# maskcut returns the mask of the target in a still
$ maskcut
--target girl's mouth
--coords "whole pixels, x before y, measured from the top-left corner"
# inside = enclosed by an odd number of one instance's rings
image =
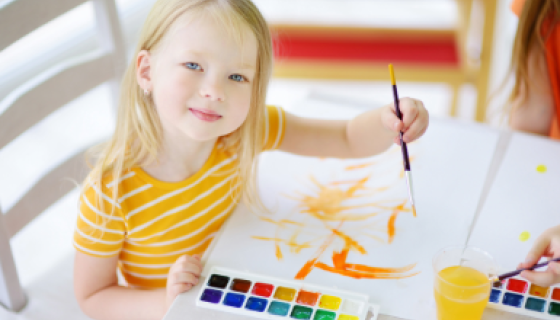
[[[223,117],[222,116],[215,112],[207,109],[201,109],[189,108],[189,111],[196,117],[200,120],[209,122],[213,122],[218,120]]]

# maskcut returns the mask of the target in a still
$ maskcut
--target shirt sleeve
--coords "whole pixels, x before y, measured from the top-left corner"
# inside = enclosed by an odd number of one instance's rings
[[[111,189],[107,188],[100,189],[99,187],[92,185],[81,194],[79,199],[77,223],[74,235],[74,246],[76,250],[89,255],[99,257],[108,257],[117,255],[120,253],[126,233],[126,224],[119,204],[111,199]]]
[[[283,109],[279,107],[271,106],[267,106],[265,110],[265,118],[264,146],[264,150],[271,150],[278,149],[282,142],[284,136],[285,126],[285,113]]]

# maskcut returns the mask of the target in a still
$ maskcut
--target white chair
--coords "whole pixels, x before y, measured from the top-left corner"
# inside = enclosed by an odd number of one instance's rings
[[[0,303],[4,308],[0,307],[0,319],[15,319],[19,320],[38,319],[88,319],[80,310],[74,297],[72,281],[73,260],[71,256],[64,260],[55,268],[56,276],[46,275],[24,288],[20,283],[9,240],[52,204],[76,187],[70,183],[61,183],[67,178],[80,182],[87,172],[83,150],[78,151],[57,167],[46,173],[18,202],[5,212],[0,208]],[[116,7],[114,0],[91,0],[95,11],[97,36],[100,40],[100,49],[53,67],[31,79],[0,101],[0,106],[10,105],[0,116],[0,150],[12,142],[20,135],[64,105],[103,83],[110,82],[113,103],[117,101],[118,87],[126,62],[124,43]],[[35,0],[12,0],[0,4],[0,52],[21,38],[57,17],[88,1],[85,0],[59,0],[55,1]]]

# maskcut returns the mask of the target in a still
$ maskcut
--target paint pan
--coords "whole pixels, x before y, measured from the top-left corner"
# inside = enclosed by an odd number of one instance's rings
[[[197,306],[263,319],[277,319],[330,320],[365,320],[369,310],[372,314],[371,320],[376,320],[379,313],[379,306],[370,304],[367,295],[321,286],[309,284],[296,280],[287,280],[219,267],[212,267],[197,297]]]
[[[494,284],[490,296],[488,307],[541,319],[553,319],[560,320],[560,286],[555,286],[548,288],[541,287],[533,284],[519,277],[514,277]]]

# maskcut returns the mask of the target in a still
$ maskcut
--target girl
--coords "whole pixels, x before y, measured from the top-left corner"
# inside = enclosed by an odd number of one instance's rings
[[[272,68],[272,49],[270,33],[260,13],[250,0],[158,0],[151,11],[141,34],[135,57],[124,77],[116,130],[111,140],[104,146],[92,171],[84,183],[74,241],[77,251],[75,261],[75,294],[83,312],[95,319],[161,319],[176,296],[196,285],[202,268],[200,258],[215,234],[241,198],[250,205],[259,206],[255,184],[256,159],[262,150],[277,149],[302,155],[324,157],[367,157],[385,151],[403,130],[406,143],[415,140],[424,133],[428,125],[428,114],[420,100],[401,99],[403,122],[396,117],[392,104],[363,114],[350,121],[324,121],[300,118],[275,107],[265,107],[266,91]],[[120,287],[116,272],[117,267],[124,280]]]
[[[514,43],[512,55],[512,65],[515,75],[515,84],[510,98],[512,102],[510,116],[510,124],[513,129],[544,135],[556,139],[560,139],[560,82],[560,33],[560,0],[513,0],[512,9],[519,18],[519,23]]]

